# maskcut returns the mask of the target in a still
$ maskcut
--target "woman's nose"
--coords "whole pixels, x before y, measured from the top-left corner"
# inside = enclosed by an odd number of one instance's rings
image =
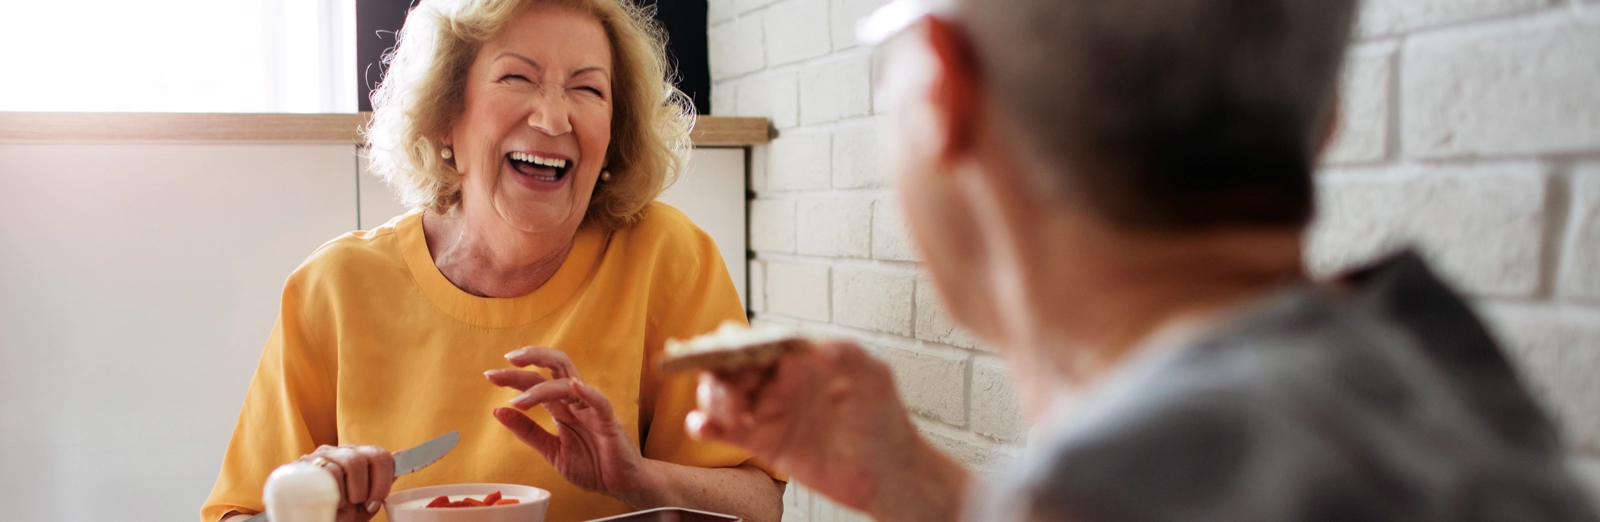
[[[558,91],[554,92],[547,90],[536,97],[527,120],[529,126],[548,135],[557,136],[571,132],[572,128],[569,118],[569,112],[564,94]]]

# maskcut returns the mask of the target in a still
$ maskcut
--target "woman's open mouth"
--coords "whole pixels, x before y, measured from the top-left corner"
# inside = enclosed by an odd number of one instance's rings
[[[511,152],[506,156],[513,169],[519,173],[539,181],[552,182],[562,180],[570,169],[571,162],[565,159],[555,158],[550,158],[522,152]]]

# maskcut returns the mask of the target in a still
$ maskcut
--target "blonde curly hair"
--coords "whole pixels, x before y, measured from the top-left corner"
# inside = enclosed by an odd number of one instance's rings
[[[462,174],[441,158],[442,141],[463,111],[467,73],[483,43],[494,37],[506,23],[529,7],[551,4],[591,14],[601,23],[611,44],[613,65],[613,114],[607,160],[610,180],[596,185],[584,220],[610,230],[629,227],[640,219],[646,206],[675,180],[691,149],[688,133],[693,123],[693,109],[686,96],[668,81],[664,30],[652,19],[650,9],[626,0],[424,0],[410,11],[395,48],[387,57],[387,76],[373,94],[373,117],[365,131],[370,169],[399,192],[406,206],[443,214],[461,203]]]

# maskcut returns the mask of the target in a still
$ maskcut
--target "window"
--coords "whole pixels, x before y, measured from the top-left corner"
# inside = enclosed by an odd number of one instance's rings
[[[259,112],[355,112],[356,106],[355,42],[355,0],[80,0],[69,2],[35,0],[9,3],[0,8],[0,89],[0,111]]]

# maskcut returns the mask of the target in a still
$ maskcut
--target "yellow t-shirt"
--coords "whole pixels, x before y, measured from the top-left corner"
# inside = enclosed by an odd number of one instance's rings
[[[260,512],[263,482],[274,468],[313,451],[318,445],[365,444],[399,451],[455,429],[462,435],[457,448],[434,464],[397,480],[394,491],[432,485],[473,482],[521,483],[552,491],[548,520],[556,522],[587,520],[628,512],[627,505],[604,495],[584,492],[563,479],[537,452],[514,437],[490,415],[519,392],[489,384],[482,375],[485,370],[510,367],[502,354],[525,345],[549,346],[567,352],[586,383],[598,387],[612,402],[618,419],[647,458],[700,467],[732,467],[748,461],[748,453],[730,446],[695,442],[686,436],[682,420],[694,406],[693,377],[663,378],[655,368],[665,340],[703,334],[726,320],[744,321],[744,311],[715,243],[679,211],[661,203],[653,203],[636,227],[608,233],[587,225],[579,230],[568,258],[548,282],[531,294],[515,298],[481,298],[456,289],[436,268],[428,251],[419,213],[404,215],[372,231],[347,234],[321,247],[286,280],[279,316],[263,352],[216,483],[200,514],[203,522],[213,522],[229,511]],[[552,432],[555,426],[542,407],[528,413]]]

